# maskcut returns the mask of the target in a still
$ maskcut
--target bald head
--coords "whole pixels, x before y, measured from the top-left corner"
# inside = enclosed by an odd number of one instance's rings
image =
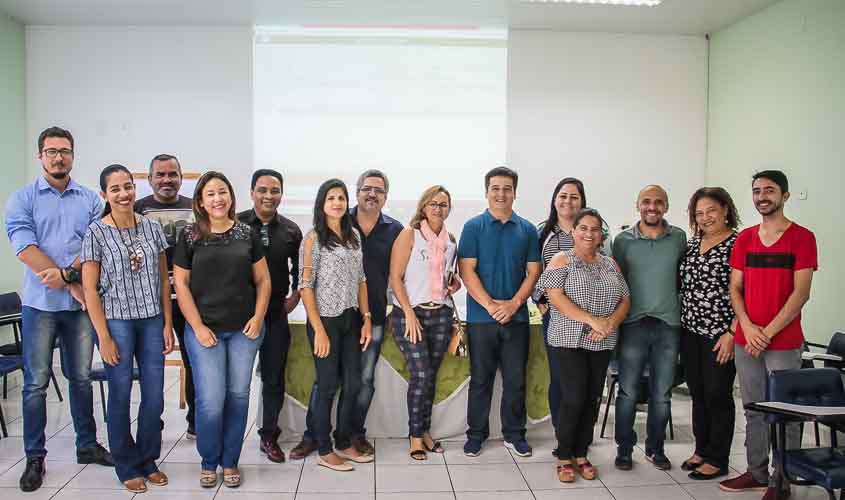
[[[638,203],[644,196],[653,197],[662,197],[662,198],[668,206],[668,194],[666,190],[661,186],[656,184],[646,185],[638,194],[638,198],[637,199]]]

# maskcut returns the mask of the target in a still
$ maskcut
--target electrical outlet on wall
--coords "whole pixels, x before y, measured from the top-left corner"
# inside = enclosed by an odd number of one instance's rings
[[[808,189],[804,188],[798,191],[798,198],[801,200],[807,200],[808,196]]]

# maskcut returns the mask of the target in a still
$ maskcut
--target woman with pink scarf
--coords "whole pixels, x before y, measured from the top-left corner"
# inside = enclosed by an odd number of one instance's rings
[[[437,372],[451,339],[452,311],[454,303],[449,296],[461,287],[455,272],[456,243],[445,227],[445,221],[451,209],[451,196],[443,186],[437,185],[425,190],[418,203],[416,211],[409,224],[396,239],[391,254],[389,283],[394,293],[394,305],[390,318],[394,337],[405,358],[410,375],[407,397],[409,424],[410,456],[416,460],[427,460],[427,452],[444,453],[443,447],[429,433]]]

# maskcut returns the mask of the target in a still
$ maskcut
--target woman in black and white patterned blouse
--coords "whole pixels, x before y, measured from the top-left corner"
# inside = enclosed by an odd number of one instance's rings
[[[374,456],[360,454],[351,443],[352,406],[361,387],[361,352],[367,349],[372,337],[372,330],[365,279],[360,235],[353,226],[348,207],[348,192],[345,184],[339,179],[331,179],[320,185],[314,205],[313,229],[303,239],[299,254],[299,288],[307,316],[307,333],[313,348],[316,371],[317,404],[314,410],[315,428],[319,454],[318,465],[337,471],[348,471],[354,468],[346,460],[358,463],[372,462]],[[334,446],[330,436],[332,406],[335,393],[342,385],[344,393],[338,412]]]
[[[536,286],[547,294],[551,309],[547,340],[549,351],[556,357],[560,380],[568,381],[562,391],[557,427],[559,461],[556,471],[561,482],[574,482],[577,471],[584,479],[593,480],[599,473],[587,459],[588,446],[592,441],[593,426],[597,414],[607,369],[617,338],[617,330],[630,308],[629,290],[622,274],[613,259],[598,252],[604,240],[602,229],[604,221],[596,210],[587,208],[578,211],[573,222],[574,248],[557,254],[549,263]]]
[[[733,386],[736,373],[734,362],[734,344],[735,316],[730,303],[729,286],[731,270],[729,262],[732,249],[737,236],[739,220],[735,206],[728,192],[719,187],[705,187],[696,191],[688,204],[689,223],[694,235],[690,240],[680,267],[681,293],[681,320],[684,331],[681,338],[681,356],[692,401],[692,422],[696,445],[694,454],[682,464],[682,469],[691,471],[689,475],[692,479],[709,479],[727,474],[735,416]]]

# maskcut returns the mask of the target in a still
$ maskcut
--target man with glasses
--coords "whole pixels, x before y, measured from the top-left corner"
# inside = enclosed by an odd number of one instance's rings
[[[282,430],[278,427],[278,418],[283,406],[285,390],[285,372],[290,339],[288,315],[299,303],[298,280],[298,252],[302,239],[301,229],[295,223],[277,212],[283,193],[283,177],[278,171],[267,169],[261,169],[254,172],[251,182],[251,193],[253,208],[238,214],[238,219],[251,227],[254,233],[260,236],[269,268],[272,286],[270,303],[265,318],[265,336],[259,351],[259,360],[262,383],[262,411],[261,426],[258,431],[260,438],[260,449],[271,461],[280,463],[285,461],[285,455],[277,443]]]
[[[69,131],[55,126],[42,131],[38,139],[38,156],[44,173],[37,180],[11,195],[6,206],[6,224],[7,234],[18,258],[26,266],[22,302],[22,336],[24,364],[24,381],[22,393],[22,408],[26,466],[19,483],[21,490],[31,492],[41,487],[45,471],[45,429],[47,417],[46,391],[50,378],[55,343],[59,341],[63,372],[69,383],[69,405],[76,436],[76,457],[79,464],[114,465],[111,454],[97,442],[96,425],[93,416],[93,397],[90,374],[93,355],[95,332],[86,312],[81,284],[79,256],[84,235],[89,225],[101,216],[102,204],[97,193],[78,184],[70,178],[74,156],[74,141]]]
[[[184,227],[193,222],[192,199],[179,194],[183,179],[180,162],[177,157],[169,154],[158,154],[150,161],[148,178],[153,194],[136,201],[134,208],[135,212],[157,221],[162,225],[169,245],[165,251],[172,285],[173,252],[180,233]],[[195,411],[195,390],[190,362],[184,340],[185,319],[178,307],[173,307],[173,328],[178,340],[181,358],[185,369],[185,396],[188,409],[186,416],[187,424],[186,438],[195,439],[194,415]]]
[[[372,325],[372,340],[367,349],[362,354],[362,386],[354,406],[354,420],[351,424],[352,434],[352,444],[358,452],[364,455],[371,455],[375,452],[372,445],[366,438],[365,421],[375,392],[374,383],[375,368],[380,353],[386,319],[387,295],[390,256],[393,244],[404,227],[401,223],[382,212],[389,190],[389,182],[386,175],[378,170],[366,170],[357,179],[357,206],[350,210],[354,225],[361,235],[364,266]],[[304,458],[317,448],[312,432],[312,414],[310,410],[315,402],[316,391],[312,388],[311,400],[306,421],[307,428],[300,443],[290,453],[291,458],[296,459]],[[341,392],[341,399],[345,397],[345,393]]]

